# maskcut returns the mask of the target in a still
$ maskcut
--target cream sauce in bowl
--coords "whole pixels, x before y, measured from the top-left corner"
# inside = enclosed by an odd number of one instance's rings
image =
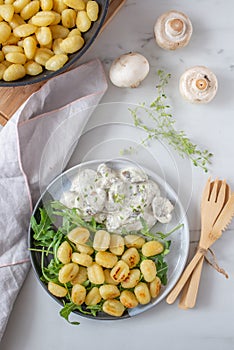
[[[93,217],[98,222],[104,222],[108,231],[116,233],[121,233],[123,229],[129,231],[136,231],[142,229],[141,217],[146,222],[149,228],[153,227],[157,221],[164,224],[170,222],[174,206],[167,198],[162,195],[159,186],[156,182],[149,178],[145,171],[141,167],[130,165],[120,169],[115,169],[106,163],[101,163],[96,170],[88,168],[79,170],[73,179],[69,191],[64,192],[60,200],[63,204],[70,208],[76,208],[81,216],[85,219],[89,220]]]

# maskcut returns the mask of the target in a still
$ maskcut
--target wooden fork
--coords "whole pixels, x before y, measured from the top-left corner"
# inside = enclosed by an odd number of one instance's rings
[[[204,260],[204,255],[200,260],[192,273],[183,290],[183,292],[179,303],[179,307],[183,309],[193,308],[195,306],[199,287],[201,274]],[[226,187],[225,198],[224,203],[221,209],[222,210],[225,205],[228,201],[231,195],[231,191],[229,186],[226,183]],[[218,187],[220,188],[223,182],[219,180]]]
[[[227,186],[225,181],[220,182],[217,178],[212,184],[209,177],[202,196],[201,207],[201,213],[202,223],[201,235],[197,252],[189,264],[184,271],[178,282],[168,296],[166,300],[168,304],[172,304],[176,299],[179,294],[189,278],[194,269],[198,263],[212,243],[209,234],[214,223],[216,219],[221,211],[224,204],[226,194],[226,190]],[[221,185],[219,189],[219,184]]]

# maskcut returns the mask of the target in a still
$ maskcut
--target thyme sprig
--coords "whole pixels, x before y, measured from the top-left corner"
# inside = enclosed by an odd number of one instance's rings
[[[156,87],[157,91],[157,96],[153,102],[148,106],[144,103],[142,103],[133,109],[129,109],[136,127],[142,128],[147,134],[146,138],[141,141],[141,145],[147,146],[151,140],[157,140],[166,141],[168,145],[172,147],[183,158],[187,157],[190,159],[194,166],[202,168],[206,173],[208,170],[208,165],[211,164],[211,157],[214,155],[207,150],[208,149],[203,150],[197,145],[192,142],[183,130],[176,130],[175,125],[176,121],[170,112],[171,108],[167,100],[165,89],[171,77],[171,75],[161,70],[158,70],[159,83]],[[141,119],[142,113],[147,120],[153,122],[153,127]],[[130,149],[122,151],[120,153],[133,153],[135,148],[131,147]]]

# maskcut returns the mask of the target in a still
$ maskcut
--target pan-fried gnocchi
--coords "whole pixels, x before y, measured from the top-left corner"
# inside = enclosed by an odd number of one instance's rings
[[[67,264],[66,264],[61,268],[59,272],[58,279],[60,283],[66,283],[72,281],[76,276],[78,274],[79,268],[78,264],[73,263],[69,263]]]
[[[155,264],[152,260],[148,259],[144,260],[143,260],[140,265],[140,269],[146,282],[151,282],[155,279],[156,275],[156,268]]]
[[[136,248],[130,248],[126,250],[122,256],[122,260],[126,262],[130,269],[134,267],[138,264],[140,260],[140,256]]]
[[[88,293],[86,296],[85,303],[87,305],[97,305],[102,299],[101,295],[100,294],[99,288],[97,287],[93,287]]]
[[[122,316],[125,310],[148,304],[152,298],[157,298],[160,292],[162,283],[157,273],[157,263],[155,259],[155,253],[164,251],[164,245],[160,242],[156,240],[151,240],[147,241],[141,235],[135,234],[129,234],[124,237],[116,234],[111,234],[105,230],[98,230],[92,234],[87,228],[77,227],[67,233],[67,238],[59,246],[57,252],[57,257],[62,265],[58,273],[58,283],[48,283],[48,290],[54,295],[61,298],[70,295],[71,301],[77,305],[82,305],[85,311],[92,307],[100,307],[100,310],[112,316],[118,317]],[[6,47],[5,52],[11,53]]]
[[[79,265],[87,267],[92,265],[93,261],[92,257],[89,255],[84,253],[80,253],[74,252],[72,255],[72,262],[79,264]]]
[[[13,0],[4,2],[0,1],[0,62],[7,62],[3,64],[6,67],[15,64],[10,70],[5,69],[1,66],[0,80],[11,81],[15,81],[20,79],[27,75],[35,76],[42,73],[44,69],[51,71],[56,71],[62,68],[66,64],[69,59],[69,55],[78,51],[86,44],[82,33],[87,32],[95,21],[97,21],[99,13],[99,6],[97,1],[71,0]],[[13,54],[12,51],[5,52],[5,46],[14,46],[20,48],[19,54]],[[50,52],[43,51],[48,48]]]
[[[72,287],[71,298],[72,302],[77,305],[81,305],[85,302],[86,294],[86,289],[83,285],[77,284],[76,284]]]
[[[72,248],[68,242],[66,241],[64,241],[59,247],[57,253],[57,258],[64,264],[66,264],[70,262],[71,260],[72,252]]]
[[[102,251],[98,251],[95,257],[96,262],[100,265],[106,268],[113,268],[113,266],[117,263],[118,259],[117,256],[110,252]]]

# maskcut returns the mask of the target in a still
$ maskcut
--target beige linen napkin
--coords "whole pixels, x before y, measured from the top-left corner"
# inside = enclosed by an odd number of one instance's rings
[[[108,87],[100,60],[94,60],[48,81],[40,90],[35,93],[24,103],[7,124],[0,133],[0,296],[0,339],[1,339],[10,313],[16,297],[22,285],[30,266],[27,244],[27,233],[32,209],[40,194],[53,178],[57,176],[65,167],[75,147],[84,127],[95,107],[99,102]]]

